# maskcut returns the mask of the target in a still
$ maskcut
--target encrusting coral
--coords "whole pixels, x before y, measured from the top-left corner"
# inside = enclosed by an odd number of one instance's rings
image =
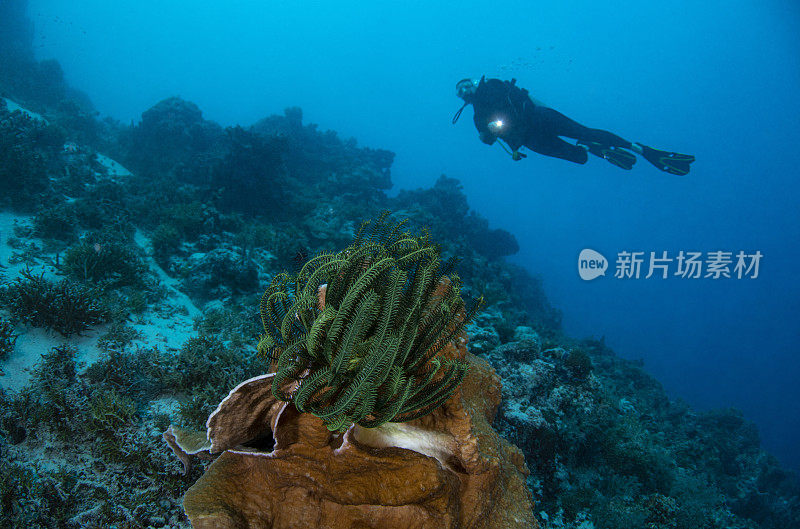
[[[261,307],[267,333],[258,347],[276,361],[277,371],[247,380],[235,388],[207,420],[207,435],[171,427],[163,435],[188,472],[191,454],[206,457],[223,452],[184,497],[185,510],[195,528],[448,528],[535,528],[531,497],[524,481],[528,473],[521,451],[501,438],[490,426],[500,401],[500,379],[486,362],[467,353],[463,324],[468,318],[454,278],[449,279],[435,249],[424,236],[415,238],[386,223],[384,215],[342,253],[320,256],[301,270],[292,295],[287,292],[288,276],[281,277],[266,293]]]
[[[536,527],[530,493],[524,482],[528,473],[521,451],[503,439],[490,427],[500,401],[500,379],[486,362],[467,353],[463,340],[458,345],[448,344],[447,353],[468,363],[470,368],[462,384],[444,404],[425,417],[406,423],[387,423],[377,429],[353,425],[342,434],[328,430],[321,419],[298,411],[293,404],[280,401],[271,394],[275,374],[263,375],[244,382],[230,393],[208,420],[207,440],[196,432],[171,427],[164,436],[188,469],[191,454],[207,458],[212,454],[223,452],[184,497],[184,510],[196,529],[212,528],[297,529],[314,527],[334,529],[346,528],[495,529]]]

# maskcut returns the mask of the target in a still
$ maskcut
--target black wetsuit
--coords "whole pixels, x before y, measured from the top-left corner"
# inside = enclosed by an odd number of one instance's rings
[[[522,145],[540,154],[559,158],[581,164],[586,163],[588,156],[586,149],[563,140],[560,136],[571,138],[583,142],[595,142],[607,147],[618,147],[631,149],[632,143],[608,131],[585,127],[555,110],[544,106],[535,104],[528,95],[528,91],[515,86],[515,80],[509,81],[482,78],[474,94],[465,101],[474,105],[474,122],[483,142],[492,145],[497,138],[504,140],[512,150],[517,151]],[[490,132],[488,124],[501,119],[502,125],[497,134]]]

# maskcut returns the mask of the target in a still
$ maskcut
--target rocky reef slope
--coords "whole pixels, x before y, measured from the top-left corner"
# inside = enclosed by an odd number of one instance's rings
[[[365,148],[305,122],[298,107],[261,120],[251,127],[222,127],[205,119],[197,105],[174,97],[155,104],[132,127],[97,117],[88,100],[68,87],[56,62],[34,60],[23,1],[0,3],[0,16],[17,17],[19,31],[0,34],[0,323],[0,525],[11,527],[189,527],[180,500],[209,463],[196,464],[186,477],[160,436],[170,423],[200,430],[219,401],[241,381],[265,373],[268,367],[254,352],[259,333],[258,298],[271,277],[322,250],[338,250],[351,239],[359,222],[385,209],[428,229],[443,246],[443,254],[461,256],[458,267],[467,297],[483,294],[488,303],[469,328],[471,352],[491,362],[502,380],[502,400],[493,426],[521,448],[531,473],[527,481],[540,527],[755,528],[800,527],[800,487],[759,445],[757,430],[733,410],[699,413],[669,398],[639,364],[618,358],[599,340],[576,340],[562,334],[559,313],[546,299],[539,280],[502,259],[518,249],[512,233],[494,229],[470,208],[457,181],[442,175],[431,189],[406,190],[390,198],[392,152]]]

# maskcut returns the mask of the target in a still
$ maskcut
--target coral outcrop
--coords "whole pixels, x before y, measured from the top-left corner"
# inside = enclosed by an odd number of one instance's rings
[[[261,312],[265,331],[258,348],[272,360],[276,372],[252,378],[237,386],[207,419],[207,436],[170,426],[163,436],[189,472],[191,456],[223,452],[185,497],[185,510],[195,527],[332,528],[491,528],[530,527],[533,523],[531,498],[524,481],[528,473],[521,451],[500,438],[490,426],[500,402],[500,380],[489,364],[467,353],[463,326],[472,313],[465,313],[458,280],[438,259],[438,248],[430,243],[427,234],[417,237],[386,221],[387,212],[374,222],[365,223],[352,245],[337,254],[323,253],[307,262],[295,279],[281,273],[262,297]]]
[[[161,101],[143,113],[141,123],[131,130],[129,152],[124,162],[130,164],[131,168],[144,174],[153,175],[170,172],[177,176],[184,176],[195,173],[201,159],[206,163],[217,155],[215,146],[220,143],[223,136],[222,127],[212,122],[203,119],[201,110],[195,104],[176,97],[171,97]]]
[[[327,528],[473,528],[489,529],[535,527],[530,494],[524,482],[528,472],[520,451],[497,435],[490,425],[500,401],[500,379],[485,361],[466,353],[463,343],[452,351],[471,365],[464,382],[445,404],[426,417],[407,423],[388,423],[372,430],[354,425],[341,435],[327,429],[322,420],[310,414],[298,412],[292,403],[280,402],[272,396],[272,374],[250,379],[234,389],[207,421],[209,445],[203,446],[195,433],[170,428],[165,436],[184,461],[190,453],[223,452],[185,496],[184,508],[194,528],[270,528],[274,529]]]

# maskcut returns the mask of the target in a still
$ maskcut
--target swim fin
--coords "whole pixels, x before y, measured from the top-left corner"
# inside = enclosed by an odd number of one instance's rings
[[[682,176],[688,174],[690,170],[690,164],[695,161],[696,156],[672,152],[664,151],[652,148],[636,142],[637,149],[644,158],[659,169],[670,174]]]
[[[582,146],[587,149],[590,153],[606,160],[610,163],[626,170],[631,170],[637,159],[634,154],[618,147],[606,146],[596,142],[578,141],[578,145]]]

